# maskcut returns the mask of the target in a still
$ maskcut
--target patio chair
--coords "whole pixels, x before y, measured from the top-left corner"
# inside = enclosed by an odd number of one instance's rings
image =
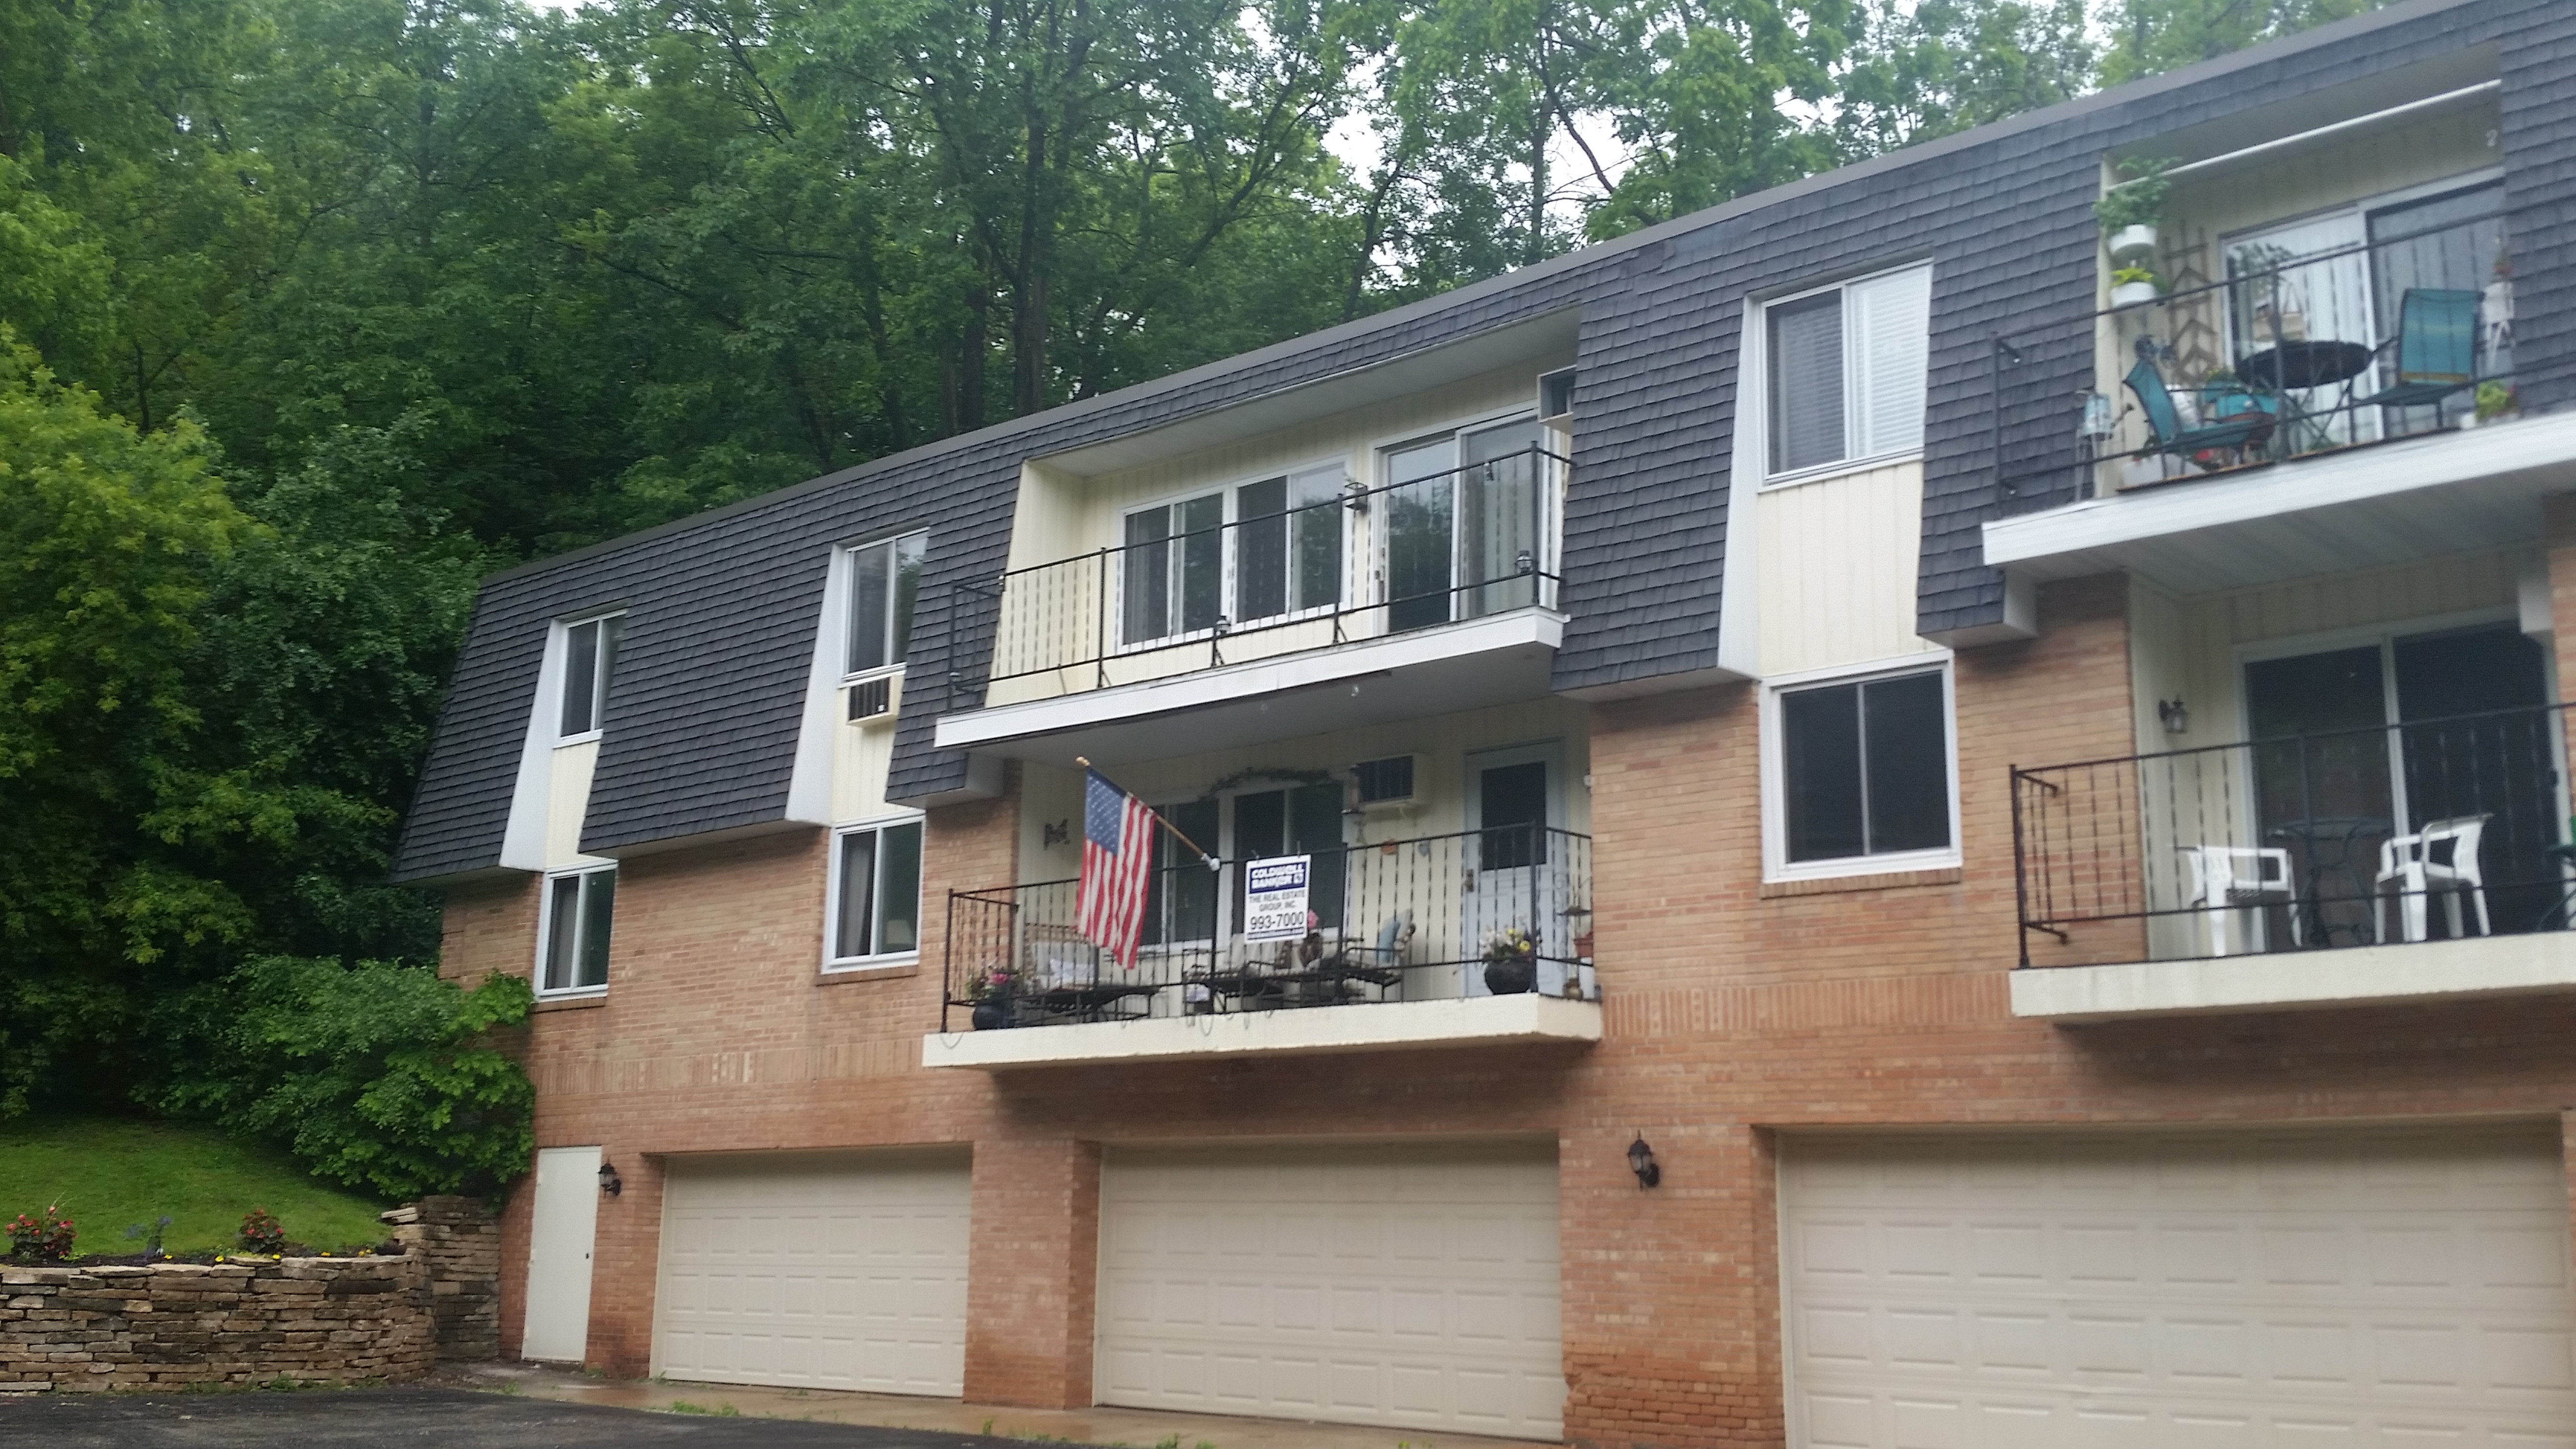
[[[2137,397],[2154,436],[2157,452],[2189,458],[2202,453],[2224,450],[2242,451],[2269,439],[2276,421],[2268,410],[2241,414],[2216,422],[2188,428],[2181,423],[2179,411],[2163,379],[2151,361],[2141,360],[2127,375],[2126,384]]]
[[[2299,916],[2290,853],[2285,847],[2179,846],[2197,892],[2190,905],[2205,912],[2212,958],[2229,955],[2225,917],[2230,910],[2246,911],[2245,939],[2251,952],[2260,953],[2268,949],[2264,911],[2273,902],[2287,907],[2290,940],[2300,940]]]
[[[2434,891],[2442,893],[2452,939],[2463,936],[2462,895],[2468,896],[2474,905],[2478,935],[2492,935],[2488,904],[2484,893],[2480,851],[2483,829],[2490,815],[2481,814],[2430,821],[2414,834],[2394,837],[2382,844],[2373,900],[2374,937],[2384,941],[2384,889],[2392,883],[2399,885],[2402,928],[2407,942],[2423,942],[2429,935],[2427,900]]]
[[[2480,293],[2472,290],[2409,288],[2401,295],[2399,336],[2381,347],[2383,354],[2393,346],[2396,354],[2395,384],[2358,400],[2358,404],[2397,407],[2431,405],[2474,386]]]

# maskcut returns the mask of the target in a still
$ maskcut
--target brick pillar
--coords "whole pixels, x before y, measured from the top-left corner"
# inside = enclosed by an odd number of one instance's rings
[[[619,1196],[601,1196],[596,1224],[586,1366],[618,1378],[640,1378],[652,1373],[652,1330],[658,1279],[658,1255],[665,1177],[662,1160],[616,1142],[613,1138],[603,1144],[603,1161],[615,1166],[621,1179]]]
[[[974,1402],[1046,1408],[1085,1408],[1093,1402],[1092,1365],[1099,1212],[1100,1154],[1099,1144],[1065,1139],[1032,1141],[990,1140],[977,1143],[972,1170],[965,1399]]]

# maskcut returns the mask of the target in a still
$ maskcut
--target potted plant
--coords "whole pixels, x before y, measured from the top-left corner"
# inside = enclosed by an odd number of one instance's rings
[[[2480,424],[2507,418],[2518,416],[2518,392],[2513,384],[2499,379],[2489,379],[2478,384],[2474,392],[2475,405],[2472,417]]]
[[[2110,300],[2115,308],[2133,307],[2156,301],[2160,295],[2160,280],[2153,271],[2143,266],[2129,265],[2117,268],[2113,273]]]
[[[1005,964],[980,973],[970,982],[968,994],[971,1005],[971,1021],[976,1030],[1002,1029],[1013,1024],[1018,972]]]
[[[1527,993],[1533,989],[1536,979],[1536,956],[1538,941],[1535,933],[1523,927],[1515,926],[1487,934],[1483,944],[1484,978],[1490,992],[1496,995]]]
[[[2153,259],[2158,245],[2157,223],[2171,184],[2161,174],[2174,163],[2167,158],[2131,158],[2120,163],[2117,168],[2123,179],[2109,188],[2095,204],[2096,217],[2108,237],[2108,251],[2115,263]]]

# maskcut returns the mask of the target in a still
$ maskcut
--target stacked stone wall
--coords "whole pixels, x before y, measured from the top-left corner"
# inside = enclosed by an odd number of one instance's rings
[[[433,1196],[381,1215],[408,1254],[424,1262],[438,1360],[483,1361],[499,1357],[500,1224],[479,1199],[459,1196]]]
[[[429,1267],[420,1256],[405,1256],[320,1258],[209,1265],[0,1267],[0,1393],[239,1386],[276,1382],[333,1383],[415,1380],[436,1362]]]

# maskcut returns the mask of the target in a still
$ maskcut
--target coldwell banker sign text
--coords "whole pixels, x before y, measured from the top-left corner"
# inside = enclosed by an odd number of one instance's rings
[[[1248,942],[1301,940],[1308,932],[1310,856],[1300,855],[1257,860],[1247,863],[1244,939]]]

